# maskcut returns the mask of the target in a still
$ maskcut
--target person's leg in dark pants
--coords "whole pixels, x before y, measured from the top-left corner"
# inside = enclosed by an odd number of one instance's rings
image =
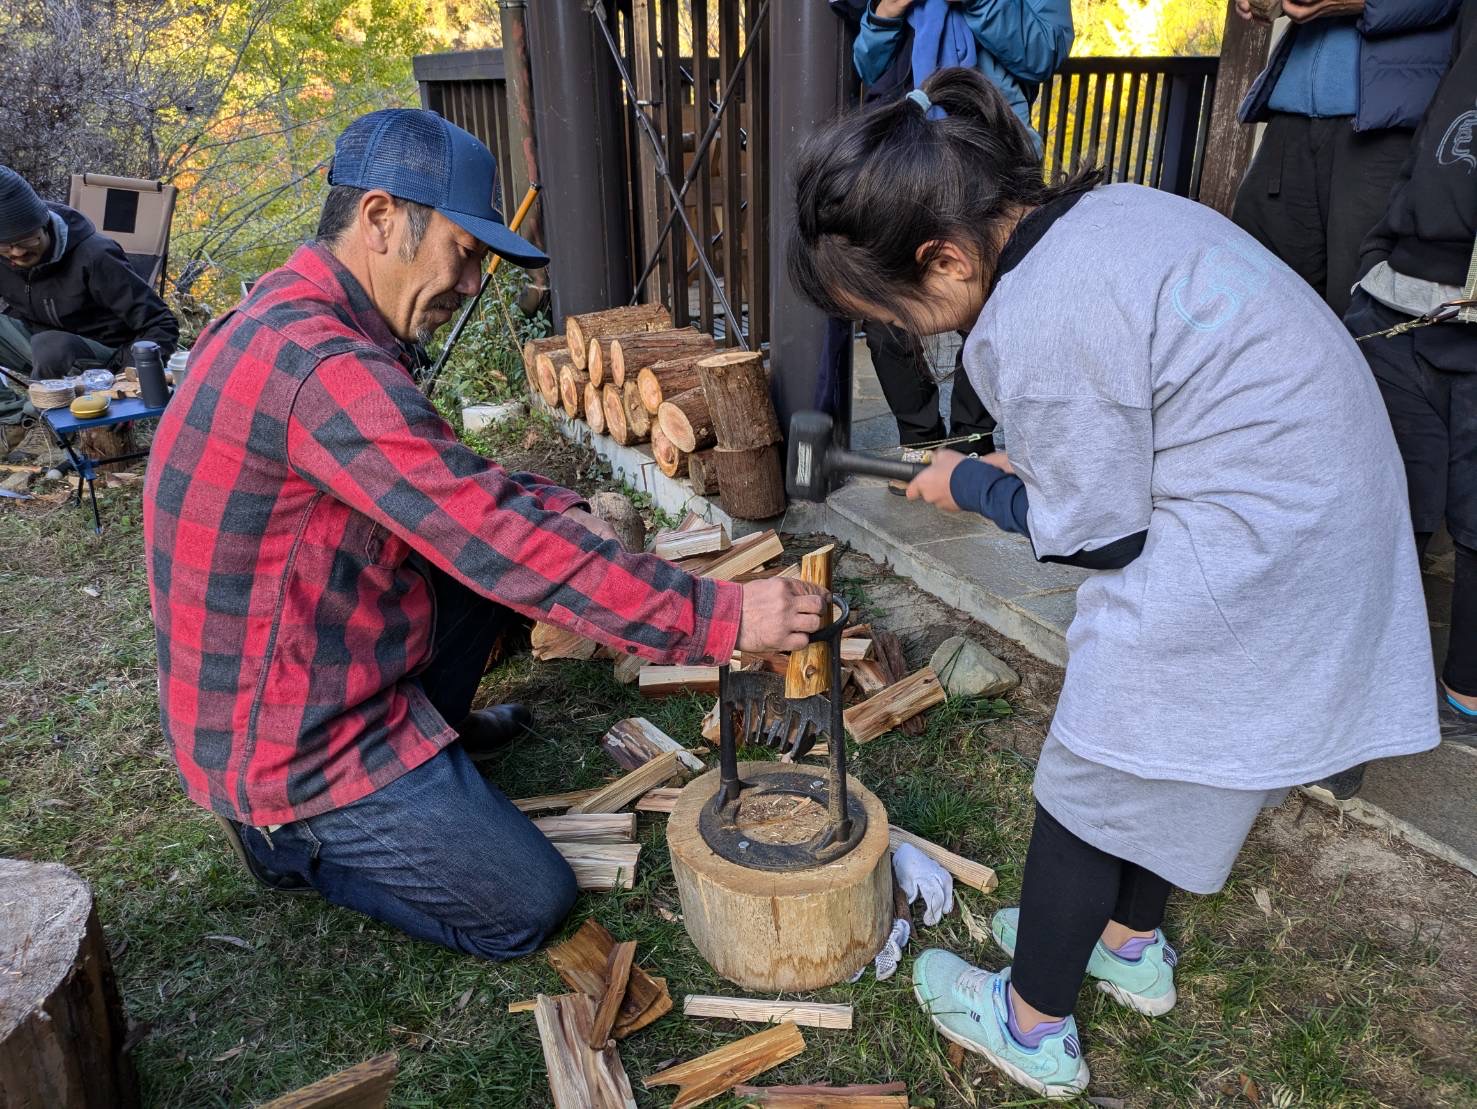
[[[1451,323],[1425,329],[1432,334],[1416,336],[1416,352],[1447,385],[1449,454],[1445,520],[1455,546],[1455,561],[1449,642],[1441,679],[1456,704],[1451,707],[1461,715],[1456,727],[1442,727],[1446,739],[1468,743],[1477,742],[1477,324]]]
[[[1112,920],[1132,932],[1149,932],[1161,925],[1171,885],[1152,873],[1089,845],[1069,831],[1038,803],[1025,866],[1011,982],[1017,997],[1051,1019],[1065,1017],[1073,1011],[1093,948]]]
[[[990,436],[996,425],[996,421],[976,392],[963,366],[963,349],[962,344],[956,356],[956,368],[954,373],[950,409],[950,437],[957,437],[978,434]],[[994,450],[993,438],[986,438],[962,447],[967,453],[987,454]]]
[[[39,379],[56,379],[88,369],[107,366],[115,353],[115,349],[73,333],[52,330],[35,332],[31,335],[32,377]]]
[[[920,346],[912,336],[880,322],[868,321],[866,325],[866,340],[879,384],[896,421],[900,443],[905,446],[936,441],[947,437],[940,408],[937,386],[930,376]]]
[[[1392,128],[1360,133],[1348,126],[1338,129],[1331,137],[1327,210],[1327,274],[1323,297],[1336,314],[1343,316],[1350,305],[1352,287],[1359,276],[1360,247],[1366,235],[1384,215],[1388,207],[1389,195],[1410,148],[1413,131]]]
[[[274,871],[303,877],[329,902],[364,914],[418,938],[486,959],[510,959],[535,951],[566,917],[578,893],[572,869],[530,820],[481,776],[460,743],[454,743],[427,762],[366,797],[341,808],[264,833],[254,828],[243,829],[254,854]]]
[[[1326,219],[1313,124],[1322,122],[1291,114],[1275,113],[1266,125],[1263,138],[1237,190],[1231,218],[1323,295],[1327,286],[1328,268]]]

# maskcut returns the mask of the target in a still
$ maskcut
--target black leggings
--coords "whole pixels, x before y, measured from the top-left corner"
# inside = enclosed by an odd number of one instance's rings
[[[1024,873],[1017,940],[1011,978],[1017,994],[1030,1005],[1049,1016],[1061,1017],[1072,1013],[1092,949],[1110,919],[1135,931],[1147,931],[1161,926],[1172,885],[1146,869],[1088,845],[1051,816],[1038,802]]]
[[[1445,685],[1455,692],[1467,696],[1477,696],[1477,550],[1454,540],[1455,569],[1451,595],[1451,610],[1449,643],[1442,675]],[[1419,557],[1423,560],[1433,532],[1417,532],[1415,537]]]

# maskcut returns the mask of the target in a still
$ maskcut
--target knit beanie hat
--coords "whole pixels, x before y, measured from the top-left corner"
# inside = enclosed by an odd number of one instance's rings
[[[40,229],[48,222],[49,210],[26,180],[10,168],[0,165],[0,242],[8,242],[24,238]]]

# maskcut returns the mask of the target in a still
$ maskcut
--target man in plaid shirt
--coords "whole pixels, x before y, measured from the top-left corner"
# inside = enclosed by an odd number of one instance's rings
[[[626,552],[576,494],[534,474],[511,474],[461,445],[407,372],[405,343],[429,338],[477,288],[489,249],[522,266],[542,266],[548,259],[505,227],[490,203],[497,167],[479,140],[428,111],[387,110],[356,119],[338,140],[318,235],[202,335],[154,441],[145,494],[145,538],[157,637],[163,724],[188,796],[218,814],[251,873],[274,889],[312,891],[419,937],[490,959],[531,952],[562,921],[576,897],[572,871],[528,819],[476,772],[465,745],[494,743],[524,729],[528,714],[516,705],[471,712],[472,699],[498,634],[520,618],[544,620],[655,661],[712,664],[736,649],[793,650],[820,624],[823,596],[788,578],[739,585],[696,578],[653,556]]]

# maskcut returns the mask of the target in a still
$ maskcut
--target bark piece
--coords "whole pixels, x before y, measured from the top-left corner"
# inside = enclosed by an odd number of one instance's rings
[[[778,1023],[788,1021],[803,1026],[836,1029],[850,1029],[853,1025],[853,1010],[851,1005],[698,995],[688,995],[684,998],[683,1015],[690,1017],[705,1017],[764,1023]]]
[[[662,403],[657,414],[657,419],[663,431],[678,449],[689,454],[711,446],[715,443],[712,418],[704,391],[700,388],[695,388],[672,397]]]
[[[636,833],[636,813],[603,813],[599,814],[572,814],[548,816],[535,819],[533,823],[546,838],[555,843],[632,843]]]
[[[262,1105],[257,1109],[380,1109],[388,1104],[389,1094],[398,1070],[398,1056],[392,1051],[369,1059]]]
[[[582,369],[587,368],[588,346],[592,339],[637,331],[657,331],[670,329],[672,325],[670,315],[664,306],[657,304],[642,304],[573,315],[565,319],[567,348],[575,365]]]
[[[637,386],[640,371],[653,364],[687,356],[709,356],[714,349],[714,342],[711,336],[693,329],[685,328],[652,333],[623,335],[611,340],[609,374],[611,382],[620,385],[630,383]]]
[[[588,996],[578,993],[554,996],[539,995],[533,1011],[547,1068],[554,1109],[635,1109],[634,1093],[616,1048],[612,1043],[597,1051],[590,1049],[588,1041],[595,1017],[595,1005]]]
[[[648,1088],[657,1085],[675,1084],[680,1087],[672,1109],[688,1109],[717,1097],[737,1084],[775,1067],[803,1052],[806,1044],[795,1023],[786,1022],[775,1027],[734,1041],[714,1051],[658,1072],[646,1078],[643,1083]]]
[[[636,717],[617,722],[601,740],[601,746],[625,769],[634,770],[666,752],[675,752],[681,764],[696,773],[703,773],[707,766],[697,757],[644,717]]]
[[[712,418],[718,446],[731,451],[750,450],[779,442],[782,436],[769,391],[769,382],[761,355],[751,352],[731,351],[702,360],[697,365]]]
[[[612,782],[569,810],[576,813],[601,813],[617,811],[649,790],[663,783],[669,778],[681,772],[677,753],[669,751],[651,760],[641,767]]]
[[[992,868],[960,856],[895,825],[890,825],[889,830],[890,845],[894,849],[904,843],[910,844],[937,862],[963,883],[984,893],[990,893],[997,885],[996,875]]]
[[[827,642],[817,642],[791,653],[786,673],[785,696],[793,700],[827,692],[829,687],[831,648]],[[828,544],[802,557],[800,576],[803,581],[817,585],[829,591],[832,584],[832,570],[835,551],[834,544]]]
[[[924,668],[861,703],[846,710],[844,714],[845,727],[849,736],[858,743],[868,742],[945,700],[945,692],[931,668]]]
[[[570,939],[550,948],[547,953],[550,964],[568,987],[594,998],[602,995],[610,953],[616,942],[609,932],[595,920],[588,918]],[[671,1010],[672,1002],[664,979],[654,977],[640,965],[634,965],[612,1034],[617,1040],[646,1026]]]
[[[731,515],[745,519],[767,519],[783,512],[786,504],[783,475],[779,451],[776,446],[770,445],[732,451],[721,446],[715,449],[713,459],[717,474],[719,490],[724,506]]]
[[[610,1039],[610,1035],[619,1011],[619,1006],[626,993],[636,948],[636,941],[622,941],[613,947],[609,958],[604,992],[599,1001],[588,1041],[591,1050],[600,1051]]]

